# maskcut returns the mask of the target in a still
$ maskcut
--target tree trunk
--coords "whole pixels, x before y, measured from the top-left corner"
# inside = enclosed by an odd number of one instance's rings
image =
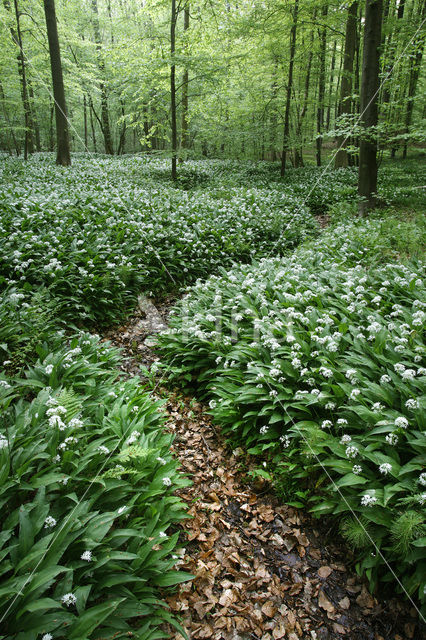
[[[171,115],[172,159],[172,179],[177,180],[177,160],[176,156],[177,152],[177,129],[176,106],[175,66],[175,62],[174,58],[175,54],[175,40],[176,20],[177,16],[176,11],[176,0],[171,0],[171,10],[170,33],[170,46],[171,58],[170,79],[171,101]]]
[[[6,106],[6,98],[1,81],[0,83],[0,98],[2,102],[3,110],[4,115],[6,123],[10,132],[13,143],[16,151],[16,155],[19,156],[21,151],[20,147],[16,138],[13,127],[10,121],[9,115]]]
[[[89,96],[89,114],[90,124],[93,142],[95,154],[97,151],[97,147],[95,130],[93,116],[94,111],[93,102],[91,96]]]
[[[371,131],[371,127],[376,127],[378,122],[378,107],[379,73],[382,17],[382,0],[366,0],[366,11],[364,31],[364,46],[362,67],[360,117],[360,123],[365,132],[361,135],[360,146],[359,171],[358,182],[358,193],[361,199],[359,206],[359,214],[364,217],[370,209],[374,208],[376,201],[377,177],[377,143],[375,134]]]
[[[183,73],[182,86],[182,108],[181,131],[181,149],[188,149],[188,90],[189,74],[188,69],[186,66]],[[190,12],[189,8],[189,4],[186,4],[184,10],[184,34],[189,28]]]
[[[325,24],[322,29],[320,41],[320,67],[318,89],[317,125],[316,152],[316,162],[318,167],[321,167],[322,135],[324,116],[325,77],[326,53],[326,39],[327,33]],[[321,14],[325,23],[328,13],[328,5],[324,4]]]
[[[54,0],[44,0],[44,7],[50,56],[53,90],[55,106],[56,134],[57,140],[57,151],[56,164],[64,166],[68,166],[71,164],[68,123],[62,69],[56,17]]]
[[[33,153],[33,143],[30,107],[28,96],[25,57],[23,49],[22,36],[20,26],[20,14],[17,0],[14,0],[14,4],[16,24],[16,32],[11,26],[10,30],[11,36],[13,41],[19,50],[17,58],[18,64],[18,71],[20,79],[21,89],[21,93],[24,115],[25,134],[24,143],[24,159],[26,160],[29,154]],[[4,5],[7,10],[10,11],[10,4],[9,0],[4,0]]]
[[[98,7],[97,0],[92,0],[93,27],[96,46],[98,63],[101,79],[99,87],[100,87],[101,99],[101,127],[104,139],[105,153],[111,155],[114,153],[111,133],[109,119],[108,101],[105,83],[105,65],[102,53],[102,43],[99,22]]]
[[[358,0],[355,0],[348,9],[348,13],[346,25],[345,46],[343,64],[343,71],[341,77],[341,83],[340,102],[338,110],[338,116],[340,116],[351,113],[351,103],[354,59],[356,42],[357,28]],[[340,135],[336,140],[338,150],[335,159],[335,168],[348,167],[348,154],[344,146],[347,144],[348,138]]]
[[[426,35],[424,29],[418,36],[415,43],[416,47],[415,55],[410,56],[410,70],[408,92],[408,98],[405,119],[405,133],[408,135],[411,123],[414,106],[414,101],[421,68]],[[423,22],[426,18],[426,1],[423,0],[423,4],[420,21]],[[406,137],[404,143],[402,156],[404,160],[407,156],[408,141]]]
[[[330,74],[330,79],[328,101],[327,107],[326,126],[326,130],[328,131],[330,127],[331,111],[331,106],[332,98],[334,83],[334,75],[336,55],[337,42],[338,41],[334,40],[333,47],[331,63]]]
[[[125,107],[124,102],[122,98],[120,98],[121,112],[123,119],[122,130],[121,128],[119,143],[117,151],[117,155],[120,155],[124,153],[125,142],[126,132],[126,120],[124,119],[125,113]]]
[[[29,95],[31,102],[30,101],[31,124],[35,137],[35,141],[36,151],[39,152],[41,151],[40,128],[38,122],[37,116],[35,110],[35,104],[34,93],[32,85],[29,77],[28,82]]]
[[[289,68],[286,97],[286,103],[284,125],[284,132],[282,153],[281,166],[281,177],[285,176],[287,151],[289,146],[289,131],[290,111],[290,107],[293,79],[293,73],[296,43],[297,28],[298,8],[298,4],[299,0],[295,0],[293,14],[293,18],[290,36],[290,53]]]
[[[88,133],[87,112],[87,101],[86,94],[84,94],[83,97],[83,106],[84,126],[84,143],[85,151],[88,152]]]

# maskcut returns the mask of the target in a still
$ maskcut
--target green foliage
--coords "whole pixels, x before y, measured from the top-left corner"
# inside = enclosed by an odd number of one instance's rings
[[[186,580],[190,576],[174,569],[178,536],[173,526],[185,516],[183,504],[172,492],[188,483],[178,474],[177,463],[170,454],[171,436],[163,431],[159,405],[143,392],[136,378],[125,380],[117,377],[118,352],[89,334],[82,333],[67,343],[59,336],[38,347],[40,359],[19,378],[2,377],[0,387],[1,432],[0,437],[0,503],[2,507],[2,529],[0,535],[0,612],[2,638],[36,640],[45,634],[58,638],[79,640],[105,636],[127,637],[129,633],[142,640],[164,637],[159,628],[166,620],[176,624],[161,599],[160,589]]]
[[[393,581],[396,574],[408,592],[424,602],[426,551],[424,543],[424,514],[426,495],[424,420],[426,371],[423,333],[426,309],[424,264],[411,258],[406,264],[386,261],[399,252],[395,239],[395,223],[374,219],[340,223],[285,258],[264,259],[249,266],[240,266],[195,285],[176,309],[169,330],[158,338],[163,360],[170,365],[171,378],[194,384],[210,403],[212,413],[234,446],[244,444],[250,454],[263,455],[270,462],[266,471],[273,473],[279,494],[299,507],[308,499],[313,513],[335,515],[342,524],[341,532],[357,550],[357,569],[366,574],[373,588],[379,580]],[[402,224],[402,238],[409,226]]]

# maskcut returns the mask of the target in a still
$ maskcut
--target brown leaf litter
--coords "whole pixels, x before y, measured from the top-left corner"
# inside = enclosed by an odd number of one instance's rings
[[[316,521],[306,512],[281,504],[266,486],[260,496],[241,471],[242,449],[231,452],[226,448],[218,427],[213,424],[204,407],[192,398],[180,396],[162,388],[158,393],[168,398],[165,407],[168,417],[166,428],[175,434],[173,450],[180,461],[182,472],[191,478],[193,485],[178,492],[187,505],[190,518],[180,524],[182,552],[178,567],[196,576],[191,582],[185,583],[172,593],[166,591],[164,595],[172,611],[179,617],[190,640],[406,640],[426,638],[426,634],[420,629],[416,610],[400,597],[388,600],[370,595],[363,581],[354,574],[351,567],[352,554],[339,539],[328,540],[322,520]],[[144,303],[126,326],[105,336],[124,350],[123,369],[132,375],[138,372],[140,360],[146,366],[158,359],[148,337],[153,327],[148,321],[151,307]],[[164,305],[155,321],[159,327],[166,322],[168,305]],[[181,635],[171,627],[166,629],[173,640],[181,639]]]

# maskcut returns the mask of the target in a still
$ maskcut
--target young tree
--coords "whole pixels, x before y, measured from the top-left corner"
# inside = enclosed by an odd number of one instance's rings
[[[291,96],[293,84],[293,75],[294,63],[296,44],[297,24],[299,0],[295,0],[293,14],[293,19],[290,34],[290,54],[288,78],[287,84],[286,101],[284,124],[284,133],[281,166],[281,177],[285,176],[287,150],[289,141],[289,127]]]
[[[354,61],[357,31],[358,0],[354,0],[348,9],[348,13],[346,25],[345,44],[342,75],[341,74],[340,101],[338,111],[338,116],[343,116],[351,113],[352,84],[353,78],[353,65]],[[344,147],[348,141],[343,136],[339,136],[336,140],[338,150],[335,159],[335,168],[348,167],[348,153]]]
[[[102,53],[102,42],[99,22],[98,7],[97,0],[92,0],[92,10],[94,37],[95,39],[98,63],[99,70],[101,77],[100,85],[101,99],[101,127],[104,138],[105,152],[106,154],[113,155],[114,152],[109,120],[108,100],[105,82],[105,65]]]
[[[177,126],[176,103],[176,96],[175,75],[176,71],[175,60],[175,40],[177,15],[176,6],[176,0],[171,0],[170,40],[171,63],[170,72],[171,109],[172,158],[172,179],[177,180]]]
[[[188,149],[188,89],[189,75],[188,68],[186,65],[185,67],[182,80],[182,107],[181,130],[181,149]],[[184,23],[183,27],[185,32],[189,29],[190,11],[188,2],[184,8]]]
[[[324,116],[325,79],[327,32],[326,22],[328,13],[328,5],[327,3],[323,5],[321,14],[324,21],[320,37],[320,65],[318,91],[317,122],[316,154],[316,163],[319,168],[321,165],[322,139],[322,135]]]
[[[44,7],[49,47],[51,69],[55,109],[56,130],[57,144],[57,152],[56,163],[60,165],[67,166],[71,164],[69,141],[69,135],[67,113],[64,87],[58,35],[54,0],[44,0]]]
[[[383,7],[382,0],[366,0],[366,10],[364,32],[364,45],[362,67],[360,107],[360,122],[363,130],[360,141],[358,188],[358,193],[360,197],[359,214],[364,217],[370,209],[374,208],[376,201],[377,177],[377,143],[373,129],[377,126],[378,120],[379,65],[380,61],[382,14]]]

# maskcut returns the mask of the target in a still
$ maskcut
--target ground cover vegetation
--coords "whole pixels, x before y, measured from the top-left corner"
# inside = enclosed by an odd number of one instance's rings
[[[213,415],[232,441],[267,460],[256,472],[274,481],[283,500],[299,506],[310,500],[316,513],[345,514],[341,532],[357,550],[359,572],[366,571],[372,585],[394,578],[371,539],[413,596],[422,598],[424,559],[424,440],[419,395],[424,392],[424,353],[420,334],[424,315],[421,252],[425,231],[419,211],[421,170],[416,162],[409,169],[391,164],[379,180],[380,195],[389,208],[363,222],[352,220],[357,205],[356,171],[352,168],[324,172],[314,167],[289,171],[284,182],[273,164],[215,160],[188,161],[177,184],[170,179],[167,160],[136,156],[120,158],[75,156],[71,170],[55,167],[52,156],[40,154],[25,164],[21,159],[2,158],[2,179],[0,340],[2,412],[2,502],[6,515],[2,533],[2,616],[7,638],[82,637],[139,630],[139,638],[158,637],[160,624],[171,617],[161,604],[158,589],[188,578],[175,570],[177,537],[172,526],[185,515],[172,490],[185,483],[169,453],[171,438],[162,431],[161,408],[142,391],[137,379],[126,381],[118,376],[119,353],[78,327],[114,322],[129,312],[139,291],[174,291],[200,278],[173,317],[171,332],[159,338],[164,365],[175,380],[196,381],[197,392],[211,401]],[[328,216],[332,225],[320,235],[317,215]],[[413,212],[407,217],[400,207],[409,203]]]
[[[425,315],[424,266],[420,260],[386,263],[390,250],[387,226],[380,219],[339,225],[284,258],[264,259],[250,266],[234,268],[195,285],[177,308],[169,330],[159,338],[162,356],[172,377],[195,384],[209,402],[215,420],[222,425],[233,446],[245,445],[249,454],[266,456],[267,468],[260,467],[258,474],[274,480],[286,500],[300,507],[308,501],[314,513],[338,515],[341,533],[356,550],[358,571],[365,572],[373,589],[379,581],[394,581],[424,602],[426,477],[424,472],[425,448],[424,430],[425,358],[423,331]]]
[[[170,454],[171,443],[158,403],[141,389],[140,380],[119,373],[119,352],[87,332],[122,321],[135,305],[139,293],[177,296],[185,286],[193,287],[175,310],[170,331],[159,339],[166,376],[197,389],[230,439],[263,462],[253,473],[272,481],[285,501],[336,517],[372,587],[388,582],[424,604],[425,545],[424,356],[424,220],[422,216],[423,177],[425,0],[355,0],[345,3],[322,0],[213,2],[149,0],[70,0],[4,0],[0,7],[0,397],[0,501],[4,516],[0,538],[0,638],[26,640],[68,638],[138,637],[147,640],[162,637],[169,616],[161,590],[189,577],[173,568],[178,561],[176,523],[184,518],[184,509],[172,491],[186,483]]]

